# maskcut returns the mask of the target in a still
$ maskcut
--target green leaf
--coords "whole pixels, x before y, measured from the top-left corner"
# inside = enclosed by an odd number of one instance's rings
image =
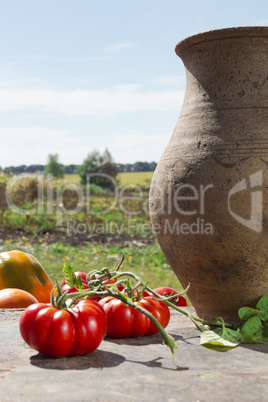
[[[240,344],[241,340],[241,336],[238,332],[228,328],[218,328],[216,329],[202,332],[200,342],[201,345],[210,347],[213,346],[220,347],[218,346],[232,348],[237,346]]]
[[[76,285],[76,278],[74,272],[71,267],[67,260],[64,265],[63,271],[64,278],[68,286],[72,287]]]
[[[83,286],[82,281],[80,273],[76,278],[75,281],[76,282],[75,285],[80,289],[78,290],[83,290]]]
[[[242,337],[241,342],[241,343],[246,344],[252,344],[261,343],[259,342],[255,339],[255,340],[251,337],[248,335],[246,335]]]
[[[264,321],[268,321],[268,296],[264,295],[263,295],[258,302],[256,306],[256,308],[260,310],[262,313],[262,318]]]
[[[263,336],[264,338],[268,338],[268,324],[266,321],[263,325]]]
[[[238,314],[241,321],[246,321],[251,318],[258,315],[259,314],[259,310],[248,307],[243,307],[239,309]]]
[[[258,315],[261,320],[265,322],[267,322],[268,320],[268,316],[266,311],[262,310],[260,310]]]
[[[259,335],[252,337],[251,337],[248,335],[243,336],[241,342],[241,343],[246,344],[263,344],[268,343],[268,338],[263,336],[261,332]]]
[[[254,338],[259,331],[262,330],[262,323],[261,319],[257,316],[253,316],[255,317],[252,317],[245,322],[241,328],[241,332],[242,336],[246,336],[247,335],[252,338]]]
[[[263,327],[262,327],[255,332],[255,333],[250,335],[245,333],[242,338],[241,343],[254,344],[261,344],[268,343],[268,324],[267,322],[263,324]],[[257,325],[255,328],[256,331],[257,327]],[[243,333],[245,330],[244,328]],[[256,320],[255,320],[256,322],[258,321]],[[246,329],[248,328],[247,326]]]

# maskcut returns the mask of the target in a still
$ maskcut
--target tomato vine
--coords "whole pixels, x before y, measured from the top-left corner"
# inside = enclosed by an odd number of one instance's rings
[[[165,297],[149,287],[148,283],[143,281],[140,277],[131,272],[123,272],[119,271],[125,257],[123,257],[119,265],[115,271],[111,272],[107,267],[100,270],[96,269],[87,274],[87,288],[81,288],[81,284],[77,278],[74,281],[74,274],[70,265],[66,261],[63,271],[65,279],[72,286],[77,286],[77,291],[72,296],[71,307],[75,302],[81,298],[86,298],[97,297],[102,298],[110,296],[121,301],[125,305],[138,310],[151,320],[157,328],[164,342],[170,349],[174,360],[174,350],[178,348],[174,338],[169,335],[155,317],[147,310],[137,303],[144,295],[152,297],[155,300],[163,302],[169,307],[186,316],[192,321],[201,333],[200,343],[204,346],[219,348],[219,347],[230,348],[237,346],[241,343],[268,343],[268,296],[264,295],[262,296],[254,309],[250,307],[243,307],[239,309],[238,314],[240,321],[235,324],[231,324],[227,323],[220,317],[212,321],[205,320],[195,316],[188,311],[173,303],[175,298],[187,293],[189,286],[182,292]]]

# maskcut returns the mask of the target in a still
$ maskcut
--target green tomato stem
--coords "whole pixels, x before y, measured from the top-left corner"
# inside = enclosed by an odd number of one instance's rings
[[[221,318],[217,318],[216,320],[212,321],[205,320],[195,316],[188,312],[180,308],[172,303],[164,297],[160,295],[156,292],[147,286],[148,291],[152,293],[154,295],[159,299],[160,299],[164,302],[170,307],[174,309],[184,315],[190,318],[195,324],[202,333],[205,329],[206,330],[203,326],[200,326],[196,323],[198,322],[202,323],[204,325],[221,326],[222,328],[224,324],[226,328],[227,327],[232,328],[232,324],[224,323],[223,325],[223,322]]]
[[[157,328],[159,332],[162,337],[163,341],[171,350],[173,363],[174,363],[174,350],[179,348],[175,341],[173,337],[168,334],[163,327],[155,317],[149,311],[133,302],[130,298],[126,296],[122,293],[112,284],[104,291],[85,290],[80,292],[76,292],[69,295],[73,298],[73,302],[69,306],[70,309],[76,302],[79,298],[99,296],[103,297],[107,296],[111,296],[120,300],[125,304],[136,309],[150,319]]]
[[[71,296],[73,300],[69,307],[71,307],[80,298],[99,296],[101,297],[110,296],[117,298],[127,305],[134,308],[142,313],[150,319],[157,328],[165,344],[170,348],[174,363],[174,350],[178,347],[173,337],[169,335],[155,317],[148,311],[134,302],[140,299],[142,296],[143,291],[147,290],[156,297],[156,299],[165,302],[167,306],[172,308],[191,319],[191,320],[201,332],[205,331],[209,329],[208,325],[212,325],[224,327],[224,321],[220,318],[214,321],[203,320],[180,308],[169,301],[171,297],[166,298],[160,295],[152,289],[138,276],[131,272],[120,272],[118,271],[124,259],[123,257],[115,272],[110,272],[108,268],[104,268],[101,270],[95,270],[88,274],[88,278],[87,281],[90,289],[85,289],[72,294]],[[126,284],[124,291],[125,293],[120,292],[118,288],[118,284]],[[136,284],[131,286],[128,279],[124,279],[124,277],[135,279]],[[57,300],[54,300],[54,303],[58,301],[63,302],[65,301],[64,295]],[[116,283],[108,284],[111,279],[116,280]],[[181,294],[186,293],[189,287],[188,286]],[[225,324],[226,327],[233,327],[229,324]],[[67,273],[70,275],[70,267]],[[141,290],[137,289],[141,286]],[[88,279],[93,277],[95,279]],[[136,294],[134,297],[134,291]]]

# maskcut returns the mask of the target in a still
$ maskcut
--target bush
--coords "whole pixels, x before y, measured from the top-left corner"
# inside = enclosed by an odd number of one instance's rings
[[[58,178],[63,178],[65,173],[65,169],[63,164],[58,163],[58,155],[56,154],[52,155],[51,153],[48,157],[48,163],[45,167],[45,175],[51,174],[53,177]]]
[[[106,193],[106,189],[104,189],[104,188],[93,183],[90,183],[87,187],[87,191],[90,195],[95,194],[104,194]]]
[[[89,154],[81,166],[78,167],[77,171],[81,178],[81,184],[94,184],[103,188],[110,189],[114,187],[113,179],[117,176],[118,172],[118,167],[113,161],[111,155],[107,149],[102,155],[96,150]]]

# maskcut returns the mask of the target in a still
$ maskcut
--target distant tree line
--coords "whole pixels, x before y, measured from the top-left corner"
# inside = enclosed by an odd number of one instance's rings
[[[139,172],[154,171],[157,164],[154,162],[141,162],[139,161],[133,164],[116,164],[119,172]],[[23,173],[34,173],[38,172],[41,173],[45,173],[46,165],[33,164],[28,166],[24,165],[7,167],[3,169],[0,168],[5,174],[9,174],[16,175]],[[77,168],[81,165],[71,164],[69,165],[64,165],[64,174],[77,174],[79,169]]]
[[[139,161],[133,164],[117,164],[120,173],[121,172],[147,172],[154,171],[156,167],[156,162],[152,162],[148,163],[149,162],[143,162]]]

